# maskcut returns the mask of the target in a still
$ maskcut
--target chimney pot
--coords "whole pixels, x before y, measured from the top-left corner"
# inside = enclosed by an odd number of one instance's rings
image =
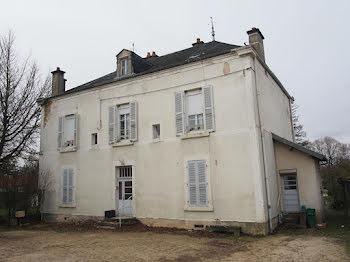
[[[152,56],[156,56],[156,52],[154,51],[152,51]]]
[[[200,43],[200,38],[197,38],[197,43]]]
[[[252,27],[252,29],[248,31],[247,32],[247,33],[249,37],[249,45],[251,45],[256,51],[261,59],[265,62],[264,47],[263,43],[264,37],[259,29],[255,27]]]

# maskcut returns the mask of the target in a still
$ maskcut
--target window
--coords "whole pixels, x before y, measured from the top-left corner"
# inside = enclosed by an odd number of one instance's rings
[[[91,145],[97,145],[98,141],[97,140],[97,133],[93,133],[91,136]]]
[[[121,71],[120,72],[122,76],[125,75],[129,74],[128,73],[128,58],[123,58],[125,59],[121,59],[120,63],[121,67]]]
[[[72,147],[76,147],[77,137],[77,114],[71,114],[65,116],[59,117],[58,130],[58,149],[68,148]]]
[[[119,126],[118,135],[119,140],[128,139],[129,139],[130,135],[129,129],[130,119],[130,106],[128,103],[127,105],[123,105],[119,106],[118,111],[118,117],[119,121],[118,126]]]
[[[187,128],[187,132],[204,129],[203,116],[203,101],[201,89],[199,89],[195,90],[189,91],[185,93],[186,103],[186,112]]]
[[[74,202],[74,194],[73,190],[74,188],[74,170],[71,168],[66,168],[64,169],[63,170],[63,182],[62,199],[62,203],[65,204],[70,204]]]
[[[187,162],[188,183],[189,197],[189,205],[192,206],[208,206],[207,188],[206,167],[206,161],[204,160],[192,160]]]
[[[109,143],[112,144],[119,142],[123,140],[137,141],[137,105],[136,101],[129,102],[131,103],[115,106],[110,106],[108,114],[109,124],[108,132],[109,134]]]
[[[160,124],[157,124],[152,126],[153,132],[153,139],[156,139],[160,138]]]
[[[175,92],[175,113],[176,135],[179,136],[183,135],[185,133],[191,132],[199,130],[205,130],[209,132],[215,131],[215,126],[213,106],[213,101],[212,86],[207,86],[202,88],[188,91],[184,92]]]

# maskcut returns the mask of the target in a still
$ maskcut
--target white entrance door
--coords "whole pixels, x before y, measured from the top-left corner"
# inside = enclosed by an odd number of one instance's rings
[[[285,212],[296,212],[300,211],[299,202],[298,190],[297,183],[297,178],[296,174],[285,174],[281,176],[283,197],[284,209]]]
[[[116,189],[117,203],[118,216],[132,216],[133,214],[133,200],[132,173],[132,169],[131,165],[126,167],[118,167],[116,177],[117,185]]]

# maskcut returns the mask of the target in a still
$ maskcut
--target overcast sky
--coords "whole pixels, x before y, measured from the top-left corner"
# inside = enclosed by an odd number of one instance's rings
[[[252,27],[259,27],[265,38],[265,54],[267,63],[299,105],[300,119],[311,140],[327,135],[335,138],[342,142],[350,143],[350,55],[348,46],[350,42],[350,1],[328,1],[324,0],[308,1],[285,0],[281,1],[241,0],[193,1],[179,0],[173,1],[161,0],[157,1],[77,0],[8,1],[0,0],[1,7],[0,24],[0,34],[5,35],[9,29],[16,34],[16,45],[21,55],[30,54],[39,64],[44,76],[59,65],[66,73],[67,87],[72,88],[115,70],[115,56],[122,48],[131,49],[135,43],[135,52],[144,57],[148,51],[155,51],[159,56],[190,47],[198,36],[206,42],[211,40],[210,16],[213,16],[217,41],[240,45],[249,40],[245,32]]]

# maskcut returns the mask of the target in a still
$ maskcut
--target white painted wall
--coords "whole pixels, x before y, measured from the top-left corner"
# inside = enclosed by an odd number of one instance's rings
[[[263,223],[266,219],[262,174],[259,151],[259,147],[252,93],[252,73],[248,74],[243,71],[252,67],[250,57],[239,57],[233,54],[229,54],[201,62],[138,77],[122,81],[105,86],[53,99],[46,108],[47,116],[42,132],[42,154],[40,158],[40,166],[51,170],[55,178],[54,190],[45,204],[43,212],[58,214],[104,216],[104,210],[115,209],[114,189],[115,185],[115,167],[122,162],[131,163],[134,167],[134,207],[135,216],[141,218],[163,218],[168,219],[214,221],[214,220]],[[183,140],[175,135],[174,102],[174,92],[199,88],[212,84],[213,90],[216,130],[210,136]],[[125,103],[133,100],[138,101],[138,141],[133,145],[121,147],[113,147],[108,144],[108,106]],[[209,198],[212,211],[184,211],[187,192],[185,183],[187,179],[185,170],[186,160],[207,159],[209,189]],[[57,151],[57,143],[58,117],[70,113],[78,113],[78,148],[76,152],[61,153]],[[75,186],[76,206],[68,208],[61,206],[61,173],[64,166],[74,167],[76,176]],[[161,124],[161,139],[157,142],[152,141],[152,124]],[[91,133],[98,133],[98,146],[91,147]]]

